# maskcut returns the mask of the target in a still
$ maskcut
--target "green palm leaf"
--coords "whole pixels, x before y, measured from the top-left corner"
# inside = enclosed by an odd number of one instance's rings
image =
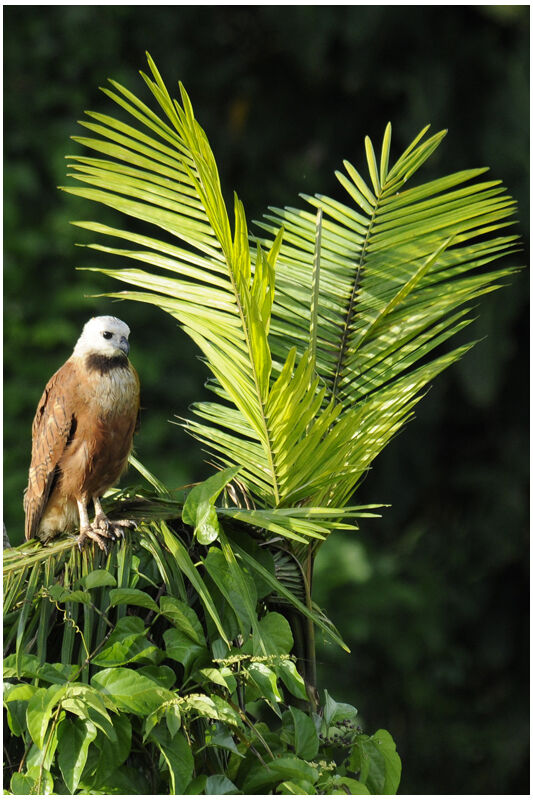
[[[426,138],[426,127],[390,167],[391,127],[386,128],[380,154],[367,137],[365,144],[369,182],[347,160],[337,178],[348,196],[344,202],[321,195],[304,197],[310,209],[272,209],[261,223],[263,239],[250,239],[242,202],[235,196],[233,225],[226,209],[214,156],[182,86],[180,103],[172,100],[152,60],[148,57],[152,77],[142,75],[161,111],[162,118],[117,82],[105,93],[129,115],[129,123],[93,112],[83,124],[93,135],[75,139],[98,155],[71,157],[72,175],[80,185],[65,190],[105,205],[165,232],[165,239],[89,222],[75,223],[108,238],[128,241],[134,248],[94,244],[92,249],[142,265],[120,269],[97,269],[133,287],[110,296],[152,303],[173,315],[199,347],[212,374],[215,401],[194,405],[195,418],[184,423],[219,466],[241,466],[239,478],[257,508],[289,508],[301,505],[334,508],[344,505],[378,453],[405,423],[428,382],[465,352],[463,347],[430,361],[431,354],[470,322],[474,302],[482,295],[497,288],[511,270],[487,271],[491,262],[516,248],[516,236],[487,236],[507,226],[514,205],[497,181],[474,182],[485,170],[463,171],[407,189],[405,185],[443,140],[445,131]],[[292,517],[290,524],[275,522],[289,539],[317,539],[324,532]]]
[[[474,183],[454,188],[481,176],[485,169],[463,171],[408,189],[403,187],[445,137],[444,130],[424,142],[425,128],[389,170],[391,126],[386,127],[379,169],[370,139],[366,139],[367,162],[372,189],[349,162],[344,161],[345,172],[335,173],[352,203],[348,204],[322,195],[302,197],[322,213],[320,283],[316,367],[326,386],[325,402],[332,396],[346,406],[353,405],[398,376],[468,324],[469,303],[499,286],[498,282],[513,270],[488,271],[482,269],[494,260],[516,249],[517,237],[511,235],[484,239],[479,237],[506,227],[515,207],[498,181]],[[282,224],[286,232],[277,265],[276,295],[272,313],[271,340],[272,351],[282,363],[293,345],[302,354],[308,346],[310,313],[314,292],[315,212],[302,209],[272,209],[259,227],[272,233]],[[282,368],[274,362],[274,370]]]
[[[139,251],[105,247],[107,252],[150,263],[179,274],[176,278],[157,276],[138,269],[122,270],[111,273],[131,285],[154,292],[151,299],[177,318],[205,355],[207,364],[244,419],[249,435],[257,441],[262,469],[266,475],[264,493],[269,502],[276,504],[280,499],[265,408],[271,369],[271,357],[267,338],[274,286],[273,266],[280,243],[276,240],[267,252],[255,248],[253,270],[245,215],[240,201],[235,197],[235,224],[232,232],[219,181],[217,168],[205,135],[195,119],[187,95],[182,87],[182,107],[171,101],[153,63],[149,60],[155,80],[143,76],[172,126],[156,118],[139,102],[121,104],[154,133],[171,143],[172,147],[107,116],[96,115],[100,124],[83,123],[101,139],[77,138],[81,143],[108,157],[75,159],[75,178],[92,188],[66,188],[69,192],[110,206],[121,212],[153,224],[171,233],[193,248],[193,252],[150,238],[134,236],[133,240],[152,249]],[[85,226],[122,238],[129,238],[128,233],[82,222]],[[123,98],[133,99],[131,93],[114,83]],[[135,299],[146,299],[143,293],[129,293]]]

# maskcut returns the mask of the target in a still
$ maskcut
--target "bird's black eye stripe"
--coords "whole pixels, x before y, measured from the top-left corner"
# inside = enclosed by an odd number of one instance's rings
[[[105,339],[109,339],[112,338],[112,333],[108,331],[106,331],[102,333],[102,334]]]

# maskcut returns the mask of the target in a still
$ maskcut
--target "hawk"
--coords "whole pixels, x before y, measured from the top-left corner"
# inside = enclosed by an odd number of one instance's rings
[[[45,542],[60,533],[79,529],[78,544],[80,548],[86,540],[94,540],[102,550],[106,550],[105,540],[121,535],[123,526],[134,524],[126,520],[111,522],[103,512],[100,498],[117,480],[126,467],[138,421],[140,388],[138,375],[128,359],[130,328],[114,316],[99,316],[91,319],[86,323],[70,357],[48,382],[38,405],[32,428],[32,452],[28,483],[24,496],[25,526],[26,539],[37,538]],[[92,499],[96,518],[90,524],[87,508]]]

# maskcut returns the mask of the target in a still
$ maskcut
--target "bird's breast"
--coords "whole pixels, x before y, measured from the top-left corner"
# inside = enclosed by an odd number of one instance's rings
[[[134,373],[128,368],[117,367],[107,372],[89,375],[84,398],[91,410],[102,420],[137,413],[139,394],[138,382]]]
[[[76,416],[77,423],[74,434],[66,449],[60,464],[62,473],[61,488],[66,495],[99,496],[118,479],[126,465],[132,442],[139,405],[139,383],[135,372],[130,367],[116,367],[107,371],[86,371],[78,388],[78,406]]]

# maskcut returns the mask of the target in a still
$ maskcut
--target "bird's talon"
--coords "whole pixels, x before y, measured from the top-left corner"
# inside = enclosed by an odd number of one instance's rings
[[[133,520],[125,519],[121,519],[123,520],[118,520],[113,522],[112,524],[120,527],[121,528],[127,527],[135,531],[138,527],[138,523]]]
[[[103,552],[107,554],[107,547],[103,538],[91,527],[81,530],[77,540],[78,547],[81,552],[85,543],[89,539],[95,541],[98,546]]]
[[[137,524],[132,520],[118,520],[114,521],[110,520],[104,515],[98,514],[95,518],[91,528],[97,534],[113,541],[116,541],[124,536],[124,528],[137,528]]]

